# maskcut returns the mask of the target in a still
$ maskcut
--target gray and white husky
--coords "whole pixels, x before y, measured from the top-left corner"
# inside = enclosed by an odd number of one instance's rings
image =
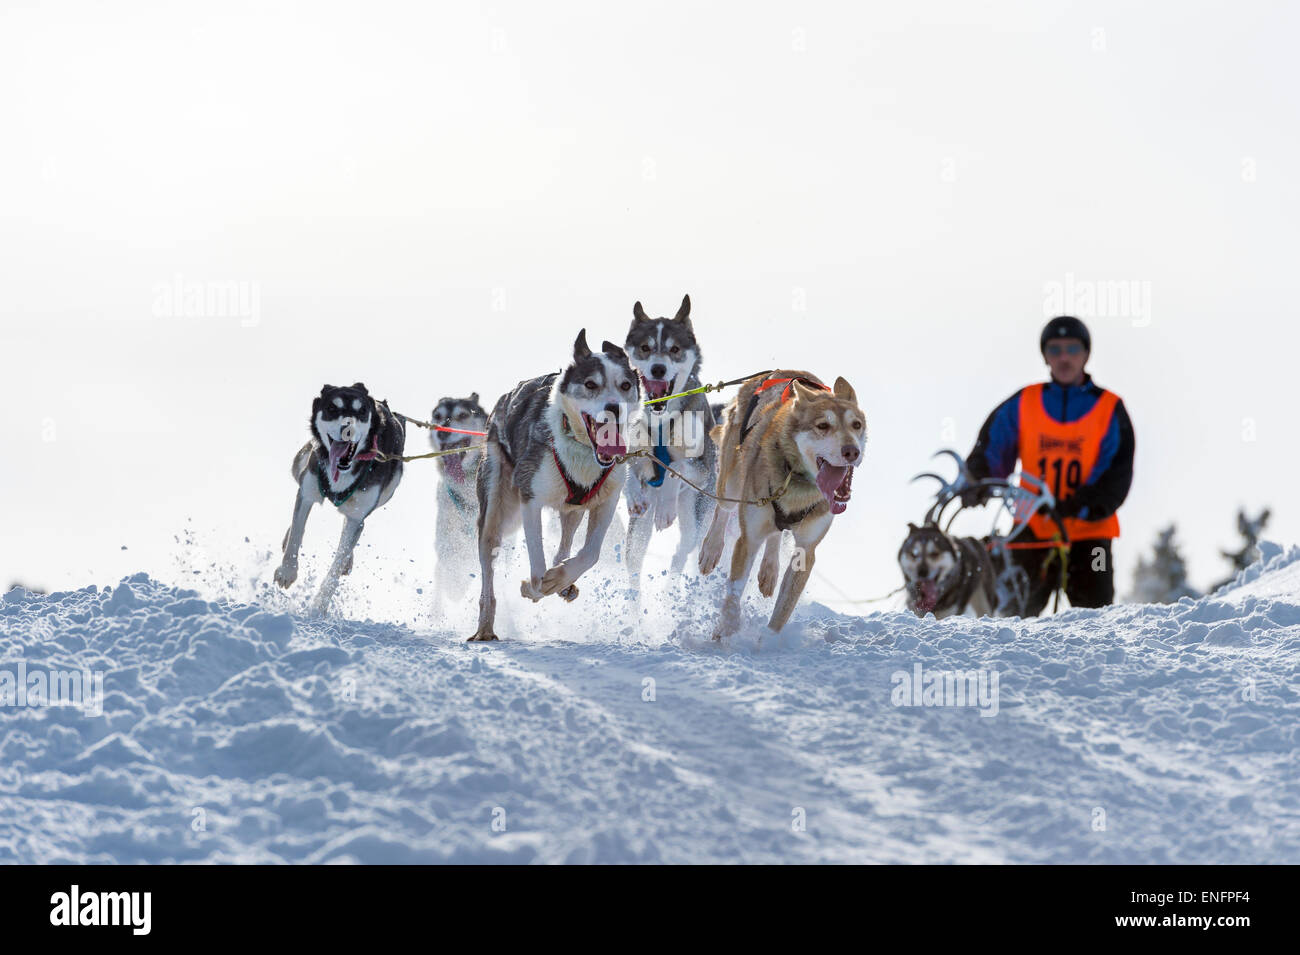
[[[579,594],[575,581],[595,564],[624,487],[626,467],[619,462],[628,449],[628,424],[641,414],[640,381],[622,349],[606,340],[595,354],[588,347],[584,328],[575,341],[571,363],[561,371],[522,382],[495,403],[476,483],[479,506],[478,545],[482,579],[479,626],[471,641],[496,641],[493,561],[505,537],[512,534],[522,520],[531,576],[521,582],[521,594],[534,601],[555,593],[570,601]],[[542,536],[542,508],[553,508],[560,513],[561,539],[551,567],[547,569]],[[575,531],[584,515],[588,520],[584,544],[576,556],[569,556]]]
[[[444,600],[457,600],[463,596],[472,574],[479,510],[474,478],[482,458],[483,436],[433,430],[428,439],[436,452],[465,447],[464,453],[444,455],[436,459],[439,477],[435,539],[436,560],[434,586],[435,608]],[[476,392],[465,398],[443,397],[434,408],[430,420],[435,426],[463,431],[486,431],[488,416]]]
[[[717,463],[716,448],[708,436],[715,424],[713,408],[703,393],[669,401],[646,404],[643,418],[654,459],[640,457],[630,464],[626,495],[628,504],[627,563],[633,588],[638,586],[643,561],[652,530],[664,530],[678,520],[681,535],[671,563],[671,573],[681,574],[688,557],[701,540],[714,511],[714,500],[667,472],[658,462],[665,462],[711,493],[716,485]],[[640,302],[636,302],[624,346],[645,387],[647,400],[700,387],[699,373],[702,357],[690,316],[691,302],[686,294],[674,318],[648,318]]]
[[[899,550],[898,561],[905,579],[908,607],[919,617],[931,612],[938,620],[955,615],[993,616],[998,605],[996,575],[992,561],[984,543],[971,537],[956,537],[941,531],[935,524],[927,523],[922,527],[909,523],[909,533]]]
[[[326,613],[341,576],[351,572],[354,550],[367,517],[391,498],[401,479],[404,464],[399,460],[379,460],[384,456],[401,457],[404,448],[405,432],[402,422],[390,411],[386,402],[373,400],[362,382],[349,387],[323,386],[320,395],[314,399],[310,421],[311,440],[296,453],[291,472],[298,486],[292,521],[282,543],[283,558],[273,577],[281,588],[288,588],[297,578],[299,552],[309,512],[314,505],[327,499],[344,515],[345,523],[333,562],[308,610],[314,617]]]

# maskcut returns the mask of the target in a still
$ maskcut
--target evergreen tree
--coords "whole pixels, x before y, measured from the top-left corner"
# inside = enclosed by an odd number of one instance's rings
[[[1134,573],[1133,588],[1129,601],[1143,603],[1173,603],[1184,597],[1196,597],[1201,595],[1188,585],[1186,565],[1176,540],[1176,525],[1172,524],[1159,532],[1151,559],[1140,558]]]
[[[1220,550],[1221,555],[1232,564],[1233,572],[1224,580],[1215,585],[1215,589],[1232,581],[1239,572],[1258,559],[1258,541],[1271,515],[1271,509],[1266,508],[1253,519],[1247,517],[1244,509],[1239,509],[1237,516],[1237,528],[1244,541],[1243,546],[1236,551]]]

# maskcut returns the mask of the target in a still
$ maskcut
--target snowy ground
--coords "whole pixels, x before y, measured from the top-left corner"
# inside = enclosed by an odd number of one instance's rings
[[[706,640],[714,606],[709,582],[657,579],[640,618],[598,580],[570,607],[549,600],[506,621],[501,645],[467,645],[468,616],[452,630],[343,619],[311,623],[274,600],[212,602],[137,574],[112,588],[37,596],[14,590],[0,604],[0,672],[82,668],[103,673],[102,712],[68,706],[0,706],[0,861],[41,862],[564,862],[976,862],[1217,863],[1300,862],[1300,550],[1266,546],[1266,559],[1214,596],[1170,606],[1122,606],[1034,621],[920,620],[894,611],[846,617],[815,604],[804,606],[784,635],[757,642],[766,601],[753,601],[751,626],[726,648]],[[994,707],[896,705],[897,673],[913,673],[974,669],[999,681]]]

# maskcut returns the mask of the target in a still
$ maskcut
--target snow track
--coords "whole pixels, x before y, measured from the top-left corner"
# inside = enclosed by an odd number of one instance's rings
[[[0,705],[0,860],[26,862],[1002,862],[1215,863],[1300,862],[1300,550],[1269,547],[1263,561],[1218,594],[1169,606],[1126,605],[1032,621],[920,620],[898,612],[844,617],[815,604],[802,607],[785,635],[763,638],[758,605],[748,628],[725,648],[705,640],[712,611],[700,588],[666,638],[640,640],[596,586],[569,608],[545,601],[499,646],[466,645],[461,634],[374,622],[314,621],[248,604],[209,601],[137,574],[113,588],[38,596],[15,590],[0,605],[0,672],[84,669],[103,673],[102,712],[68,706]],[[997,706],[895,706],[896,674],[973,669],[998,678]],[[545,639],[545,627],[586,619],[580,640]]]

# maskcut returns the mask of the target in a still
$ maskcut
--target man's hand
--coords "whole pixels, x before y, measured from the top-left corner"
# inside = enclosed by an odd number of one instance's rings
[[[1058,515],[1063,518],[1072,518],[1078,516],[1080,512],[1084,507],[1084,503],[1079,500],[1078,495],[1066,500],[1056,502],[1055,508]]]
[[[989,488],[984,486],[974,485],[965,488],[959,492],[962,506],[966,508],[979,506],[991,499],[992,495]]]

